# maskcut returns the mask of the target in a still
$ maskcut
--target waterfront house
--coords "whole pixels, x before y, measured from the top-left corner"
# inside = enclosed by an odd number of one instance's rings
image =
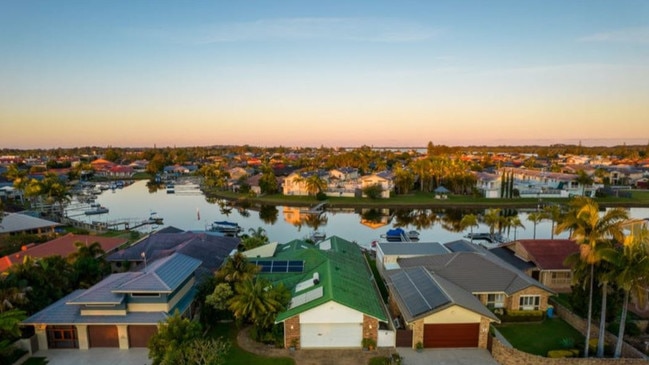
[[[22,213],[4,213],[0,212],[0,214],[4,214],[0,228],[0,235],[5,234],[13,235],[20,234],[35,234],[39,235],[46,234],[55,233],[55,228],[62,225],[59,223],[50,221]]]
[[[381,194],[381,198],[389,198],[391,193],[394,189],[394,176],[392,172],[386,171],[381,172],[369,175],[363,176],[360,178],[361,184],[360,188],[363,189],[370,186],[379,185],[382,190]]]
[[[509,242],[490,250],[494,254],[515,265],[519,265],[514,261],[521,261],[529,266],[523,270],[528,275],[537,280],[542,284],[556,292],[570,292],[572,283],[572,269],[564,265],[565,259],[569,256],[579,252],[579,247],[573,240],[565,239],[539,239],[537,240],[518,240]]]
[[[187,316],[196,291],[194,273],[201,264],[199,260],[177,253],[150,263],[140,271],[113,274],[88,289],[75,291],[23,321],[21,325],[34,327],[40,350],[60,348],[85,350],[91,348],[113,348],[126,349],[134,347],[146,347],[149,339],[157,330],[158,325],[171,314],[177,311],[182,315]]]
[[[358,245],[336,236],[332,236],[314,245],[301,240],[296,240],[283,244],[270,244],[274,251],[272,257],[263,257],[271,252],[265,249],[249,259],[253,263],[261,267],[260,276],[268,280],[274,285],[281,283],[291,291],[292,298],[288,308],[277,316],[276,323],[284,323],[285,347],[312,348],[361,348],[363,338],[372,338],[379,347],[394,347],[394,331],[377,289],[370,269]]]
[[[22,263],[24,258],[28,256],[35,259],[58,255],[64,258],[78,250],[74,243],[81,242],[87,245],[98,242],[105,254],[111,253],[127,242],[127,239],[115,237],[106,237],[86,235],[78,235],[70,233],[65,235],[38,245],[31,244],[21,247],[21,251],[4,256],[0,260],[0,272],[6,271],[11,266],[17,263]]]

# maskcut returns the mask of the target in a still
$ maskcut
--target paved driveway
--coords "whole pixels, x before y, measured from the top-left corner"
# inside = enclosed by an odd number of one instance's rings
[[[499,365],[487,350],[474,348],[458,349],[425,349],[421,352],[407,348],[398,348],[397,352],[402,356],[403,360],[402,364],[407,365],[428,365],[432,364],[439,365]]]
[[[102,348],[100,349],[78,350],[59,349],[53,350],[44,350],[36,352],[33,357],[46,357],[49,365],[150,365],[151,361],[148,357],[148,349],[144,348],[134,348],[127,350]]]

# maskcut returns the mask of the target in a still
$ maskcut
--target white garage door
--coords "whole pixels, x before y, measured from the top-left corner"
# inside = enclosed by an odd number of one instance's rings
[[[362,337],[362,327],[360,323],[354,324],[301,324],[301,347],[306,348],[360,348]]]

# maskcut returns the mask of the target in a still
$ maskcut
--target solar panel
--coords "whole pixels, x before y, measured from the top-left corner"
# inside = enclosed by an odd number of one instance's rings
[[[283,260],[276,260],[272,261],[268,260],[259,260],[251,262],[261,267],[261,273],[281,273],[294,272],[292,273],[302,272],[304,268],[304,261],[290,260],[291,261]]]
[[[413,317],[422,314],[449,302],[449,299],[423,268],[416,268],[406,271],[402,271],[392,276],[392,281],[403,302],[407,307]]]

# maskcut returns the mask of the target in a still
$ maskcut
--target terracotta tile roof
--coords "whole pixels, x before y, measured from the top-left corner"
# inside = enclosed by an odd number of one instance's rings
[[[567,269],[563,264],[566,257],[579,251],[578,245],[574,243],[574,241],[567,239],[557,239],[553,240],[549,239],[539,239],[535,240],[517,240],[523,246],[530,256],[531,261],[533,261],[540,270],[558,270]]]
[[[88,235],[77,235],[70,233],[69,234],[41,244],[29,247],[25,246],[25,249],[10,255],[0,258],[0,271],[4,271],[14,264],[22,262],[25,256],[29,256],[33,258],[40,258],[50,256],[59,255],[66,258],[70,253],[76,252],[75,242],[85,242],[89,244],[98,242],[106,253],[114,251],[121,245],[126,243],[127,239],[122,238],[104,237]]]

